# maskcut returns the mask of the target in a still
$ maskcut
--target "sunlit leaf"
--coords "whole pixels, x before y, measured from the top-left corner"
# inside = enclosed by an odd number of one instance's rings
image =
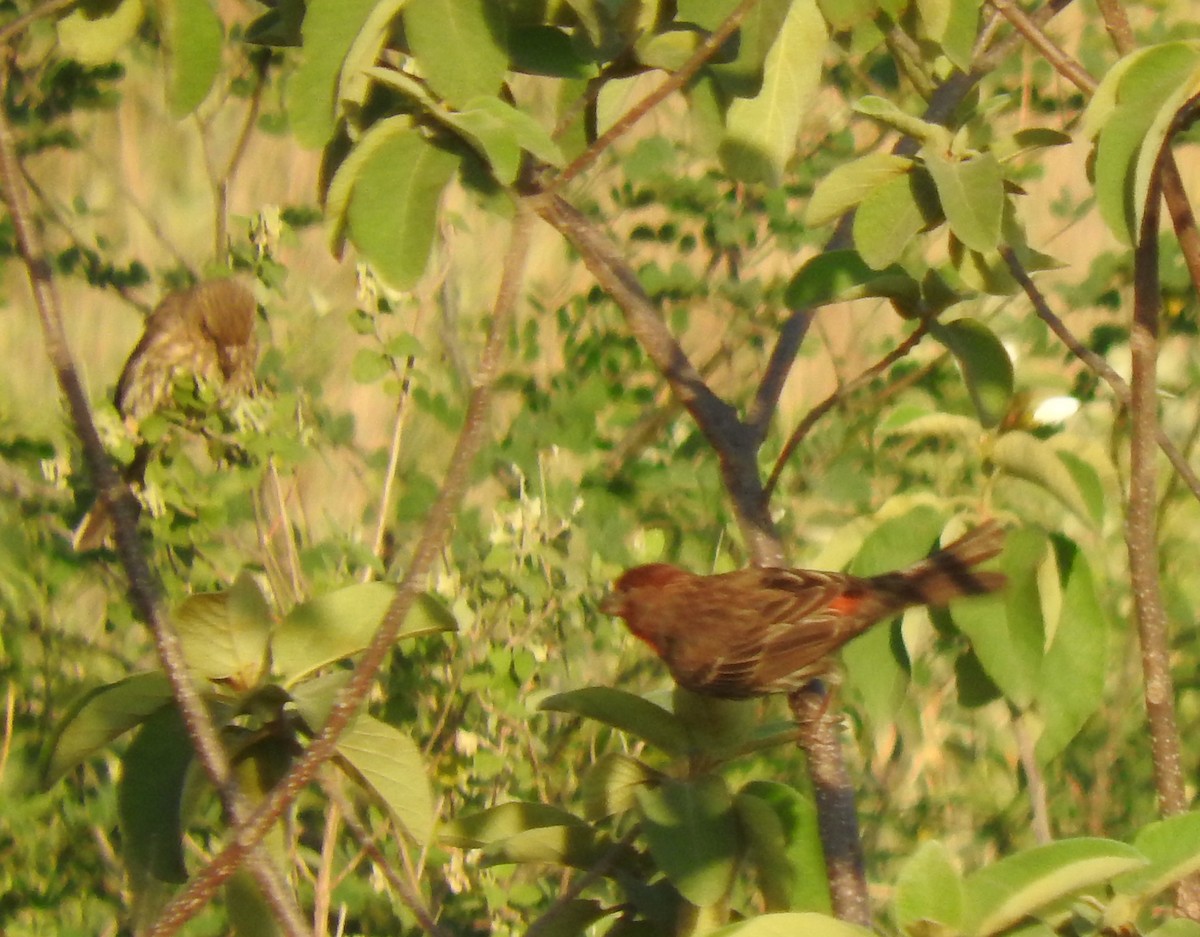
[[[167,92],[171,115],[178,118],[192,112],[204,101],[212,87],[220,67],[224,36],[224,27],[208,0],[168,0],[163,6],[164,38],[169,63]]]
[[[968,248],[984,253],[995,250],[999,246],[1004,199],[1003,177],[999,164],[993,155],[986,153],[966,159],[950,159],[931,149],[923,152],[925,165],[936,186],[941,203],[951,230]]]
[[[406,733],[362,713],[338,739],[337,750],[398,820],[404,829],[419,846],[430,842],[434,820],[433,797],[420,749]]]
[[[95,688],[78,699],[60,719],[42,774],[44,784],[49,787],[66,772],[98,751],[172,700],[171,686],[165,674],[159,670],[132,675],[114,683]]]
[[[720,148],[722,162],[731,174],[745,181],[775,185],[795,148],[797,135],[820,81],[824,52],[828,37],[824,21],[814,0],[793,0],[784,23],[766,58],[762,86],[756,98],[736,100],[730,108],[727,119],[727,135]]]
[[[499,89],[507,67],[507,57],[503,45],[507,32],[503,5],[477,0],[410,0],[403,12],[405,31],[422,73],[434,92],[459,108],[478,95],[493,96]]]
[[[552,696],[542,701],[539,708],[544,711],[571,713],[593,719],[634,735],[670,754],[684,754],[690,750],[691,744],[686,728],[673,713],[637,695],[610,687],[587,687]]]
[[[287,682],[294,682],[323,666],[357,653],[364,649],[380,625],[383,615],[396,595],[396,586],[384,583],[367,583],[347,587],[298,605],[279,624],[271,639],[272,658],[275,671]],[[429,594],[418,594],[400,632],[399,637],[412,637],[454,629],[456,625],[450,612],[440,600]]]
[[[895,905],[897,923],[902,931],[908,933],[924,932],[919,929],[928,923],[940,924],[950,933],[962,933],[965,925],[964,889],[962,877],[955,868],[948,850],[941,842],[927,841],[919,846],[916,851],[904,864],[897,879]]]
[[[912,159],[883,152],[874,152],[837,166],[829,173],[818,181],[805,211],[805,220],[808,225],[818,226],[837,219],[847,211],[856,206],[875,188],[896,176],[907,172],[913,166]]]
[[[970,920],[968,932],[983,937],[999,933],[1028,915],[1086,888],[1100,884],[1147,863],[1146,858],[1135,848],[1115,841],[1095,838],[1081,838],[1061,841],[1015,853],[969,875],[964,883]]]

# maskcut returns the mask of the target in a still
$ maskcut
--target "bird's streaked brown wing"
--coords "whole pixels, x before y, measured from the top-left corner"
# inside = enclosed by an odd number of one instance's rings
[[[747,626],[717,647],[707,641],[697,654],[678,653],[673,668],[678,682],[711,695],[738,698],[797,689],[828,669],[827,657],[876,619],[864,620],[854,593],[864,582],[844,574],[797,570],[767,569],[741,571],[738,575],[742,579],[754,576],[754,583],[738,581],[739,594],[759,597],[756,609],[740,608],[736,611],[747,616]]]

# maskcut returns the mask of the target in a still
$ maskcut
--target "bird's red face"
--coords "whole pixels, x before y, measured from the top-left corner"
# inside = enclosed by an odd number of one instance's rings
[[[601,600],[599,609],[606,614],[615,615],[628,619],[633,610],[632,603],[636,601],[636,592],[645,589],[655,590],[687,577],[685,572],[669,564],[657,563],[635,567],[622,574],[614,583],[612,591]]]

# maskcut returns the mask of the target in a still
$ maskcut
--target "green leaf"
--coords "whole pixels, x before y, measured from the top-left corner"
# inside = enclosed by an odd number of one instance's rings
[[[894,265],[883,271],[875,271],[853,250],[821,252],[805,263],[789,283],[785,296],[788,308],[793,310],[812,309],[826,304],[869,297],[880,297],[893,299],[908,306],[919,303],[921,296],[920,285],[901,267]]]
[[[955,625],[970,638],[972,647],[987,675],[1019,709],[1028,708],[1034,699],[1042,666],[1045,638],[1038,581],[1038,568],[1047,558],[1046,537],[1038,531],[1024,528],[1008,532],[999,567],[1008,577],[1008,584],[999,597],[960,600],[950,607],[949,613]]]
[[[965,882],[967,905],[972,920],[967,932],[980,937],[999,933],[1024,918],[1083,889],[1094,886],[1146,864],[1147,860],[1133,847],[1115,841],[1096,838],[1078,838],[1029,849],[1009,856],[968,876]]]
[[[532,829],[517,833],[502,841],[495,842],[485,847],[486,864],[535,863],[589,869],[599,861],[606,851],[606,844],[591,827],[574,823]]]
[[[592,820],[598,820],[633,809],[636,805],[636,789],[655,783],[659,776],[640,760],[618,752],[608,752],[601,756],[585,775],[580,785],[580,793],[585,815]]]
[[[288,84],[287,107],[290,124],[298,142],[304,147],[322,147],[334,133],[341,69],[346,56],[378,0],[309,0],[302,28],[302,50],[300,64]]]
[[[854,217],[853,228],[854,242],[863,260],[873,269],[882,270],[896,262],[910,245],[917,234],[925,228],[927,223],[913,187],[913,173],[908,173],[893,177],[877,186],[862,200]]]
[[[208,95],[220,68],[224,37],[223,25],[208,0],[167,0],[163,7],[164,19],[164,40],[168,55],[168,83],[167,94],[170,113],[177,118],[183,117],[196,109]]]
[[[698,907],[707,907],[725,899],[732,884],[739,851],[739,838],[730,795],[723,779],[714,774],[688,781],[668,780],[656,789],[640,788],[637,795],[642,814],[643,833],[656,864],[687,900]]]
[[[571,713],[593,719],[637,737],[671,755],[685,755],[692,746],[685,727],[673,713],[635,694],[609,687],[586,687],[552,696],[542,701],[538,709],[544,711]]]
[[[994,464],[1006,474],[1029,481],[1051,494],[1086,523],[1092,523],[1092,513],[1079,488],[1074,476],[1061,458],[1053,444],[1023,431],[1011,431],[1000,436],[993,447],[991,457]]]
[[[961,71],[965,73],[970,71],[972,64],[972,55],[979,31],[981,0],[951,0],[949,16],[938,40],[948,59]]]
[[[433,91],[452,104],[460,107],[478,96],[495,96],[503,82],[508,63],[504,46],[507,29],[501,5],[480,0],[410,0],[404,12],[405,33],[422,74]]]
[[[383,583],[366,583],[351,586],[326,594],[294,607],[279,625],[271,639],[272,658],[275,670],[288,685],[324,666],[360,652],[370,641],[396,594],[396,586]],[[408,638],[455,629],[457,624],[446,606],[434,596],[423,593],[417,596],[398,636]]]
[[[1200,869],[1200,812],[1194,811],[1148,824],[1139,831],[1133,841],[1133,847],[1150,861],[1144,868],[1118,876],[1113,883],[1114,889],[1120,894],[1137,896],[1142,902],[1151,899],[1167,888]]]
[[[1110,670],[1109,656],[1109,625],[1105,610],[1099,599],[1090,566],[1084,553],[1077,545],[1062,543],[1058,553],[1058,564],[1062,581],[1062,602],[1056,625],[1051,631],[1052,639],[1043,659],[1041,685],[1038,694],[1038,711],[1044,727],[1036,743],[1035,754],[1038,763],[1046,765],[1056,758],[1102,704],[1104,690]]]
[[[1190,42],[1171,42],[1140,51],[1115,65],[1115,83],[1102,82],[1100,99],[1088,119],[1088,129],[1100,126],[1095,165],[1097,203],[1102,217],[1122,243],[1133,243],[1141,207],[1135,203],[1136,181],[1134,168],[1144,150],[1153,125],[1158,121],[1164,129],[1161,115],[1181,88],[1194,86],[1200,47]],[[1158,145],[1149,147],[1157,153]]]
[[[366,714],[360,714],[337,741],[337,751],[392,813],[417,845],[424,846],[430,841],[434,822],[433,800],[425,766],[419,748],[407,734]]]
[[[874,937],[873,931],[823,914],[807,912],[784,912],[757,916],[710,932],[708,937],[795,937],[799,935],[806,937]]]
[[[989,152],[963,160],[947,159],[932,148],[922,152],[925,165],[936,186],[943,210],[952,231],[968,248],[984,253],[995,250],[1000,242],[1001,224],[1005,198],[1002,170],[995,157]]]
[[[360,348],[356,353],[351,363],[350,376],[358,384],[372,384],[382,379],[392,372],[391,362],[388,357],[374,348]]]
[[[729,109],[726,136],[719,149],[722,162],[731,175],[744,181],[776,186],[794,149],[801,123],[819,86],[825,49],[828,39],[825,23],[814,0],[793,0],[783,25],[766,58],[762,86],[756,98],[736,100]]]
[[[193,595],[186,600],[171,615],[189,666],[195,673],[208,680],[227,680],[242,689],[256,685],[266,669],[268,642],[272,627],[272,617],[265,599],[251,575],[242,572],[231,588],[224,592]]]
[[[397,290],[411,290],[425,270],[436,232],[438,208],[442,192],[460,163],[459,157],[433,145],[416,131],[387,136],[362,162],[350,196],[347,213],[349,237],[384,281]]]
[[[1190,70],[1179,84],[1159,105],[1152,121],[1138,148],[1132,175],[1133,232],[1141,231],[1151,180],[1167,135],[1178,113],[1195,94],[1200,86],[1200,46],[1193,45],[1191,50],[1193,63]]]
[[[670,71],[676,70],[686,63],[701,44],[705,37],[697,29],[668,29],[661,32],[646,34],[638,39],[634,46],[634,51],[638,61],[649,67]]]
[[[571,827],[587,828],[587,824],[575,815],[555,806],[543,803],[514,801],[498,805],[464,817],[458,817],[442,825],[438,840],[447,845],[468,849],[485,847],[536,829]]]
[[[940,125],[917,118],[904,112],[888,99],[868,94],[853,105],[853,110],[865,116],[869,117],[921,142],[932,150],[944,152],[950,149],[951,136],[948,130]]]
[[[562,166],[564,159],[561,150],[548,133],[533,117],[494,97],[473,98],[462,111],[446,115],[446,123],[462,131],[479,151],[491,164],[498,181],[505,185],[511,184],[517,176],[521,149],[527,150],[540,160],[554,166]]]
[[[868,716],[874,725],[885,725],[894,721],[896,710],[908,682],[907,652],[897,638],[898,633],[885,621],[850,642],[841,652],[846,672],[846,688],[861,698]],[[900,516],[891,518],[881,524],[866,537],[848,570],[855,575],[868,576],[903,568],[923,558],[934,544],[944,525],[944,517],[932,507],[921,506]]]
[[[395,18],[408,0],[378,0],[366,18],[346,53],[339,71],[336,102],[343,107],[348,101],[359,107],[365,102],[370,86],[370,77],[367,73],[372,68],[391,37]]]
[[[599,71],[597,64],[579,55],[569,33],[559,28],[544,24],[536,24],[528,26],[514,25],[509,34],[510,67],[515,71],[558,78],[585,80],[595,77]]]
[[[234,934],[238,937],[274,937],[281,932],[271,908],[262,895],[252,875],[244,869],[237,869],[224,886],[226,908]]]
[[[1014,373],[1012,363],[1002,343],[987,326],[975,319],[961,318],[947,323],[936,322],[930,327],[930,334],[945,346],[954,356],[959,366],[981,423],[985,427],[995,427],[1009,409],[1013,392]]]
[[[769,909],[802,910],[830,913],[830,896],[815,804],[812,798],[785,784],[773,781],[760,780],[748,783],[739,792],[735,801],[748,859],[757,866],[760,886]],[[774,823],[761,816],[758,804],[772,811]]]
[[[330,251],[339,256],[343,248],[347,221],[347,212],[350,199],[363,167],[379,148],[392,139],[413,132],[413,123],[410,117],[401,115],[377,122],[367,131],[337,168],[324,195],[325,213],[330,222],[329,233]]]
[[[857,205],[879,185],[909,171],[913,164],[912,159],[884,152],[874,152],[835,167],[832,171],[818,181],[805,211],[804,220],[808,226],[819,226],[835,220]]]
[[[59,46],[63,54],[85,66],[101,65],[116,59],[135,37],[144,15],[142,0],[122,0],[114,5],[107,5],[97,14],[81,3],[59,20],[56,27]]]
[[[930,923],[940,925],[950,933],[963,933],[966,917],[963,879],[954,866],[949,852],[941,842],[925,841],[905,863],[898,876],[894,903],[896,920],[900,930],[906,933],[928,933],[926,926]]]
[[[76,700],[61,719],[49,747],[42,773],[43,783],[47,788],[55,783],[64,773],[91,756],[172,700],[172,691],[165,673],[157,670],[132,675],[114,683],[95,688]]]
[[[137,890],[141,892],[154,879],[162,882],[181,883],[187,878],[182,841],[182,802],[185,780],[194,754],[182,720],[175,707],[163,707],[147,718],[125,752],[121,779],[118,786],[118,807],[122,844],[122,856]]]
[[[1098,527],[1104,519],[1107,501],[1099,473],[1095,467],[1072,451],[1064,448],[1058,448],[1055,452],[1068,470],[1083,502],[1086,507],[1093,526]],[[1064,443],[1070,445],[1068,437],[1063,437]]]

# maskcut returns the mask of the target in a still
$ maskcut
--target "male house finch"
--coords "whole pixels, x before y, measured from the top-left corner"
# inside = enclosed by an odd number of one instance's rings
[[[1005,532],[991,520],[904,570],[864,578],[837,572],[774,568],[751,568],[717,575],[699,576],[667,564],[651,564],[630,569],[618,579],[599,607],[604,612],[622,617],[633,634],[646,641],[665,662],[678,684],[698,694],[733,699],[796,691],[830,669],[829,655],[874,624],[912,606],[945,604],[956,597],[990,593],[1005,586],[1004,574],[974,568],[1000,553]]]
[[[256,305],[252,294],[234,279],[218,279],[167,294],[147,318],[143,334],[129,356],[118,380],[114,400],[117,411],[135,425],[157,410],[170,403],[176,381],[187,379],[220,387],[223,400],[252,393],[258,348],[254,327]],[[112,521],[107,506],[101,500],[88,512],[74,533],[73,543],[77,551],[99,548],[110,534]],[[141,482],[151,450],[144,442],[136,451],[133,462],[123,471],[125,482],[136,485]]]

